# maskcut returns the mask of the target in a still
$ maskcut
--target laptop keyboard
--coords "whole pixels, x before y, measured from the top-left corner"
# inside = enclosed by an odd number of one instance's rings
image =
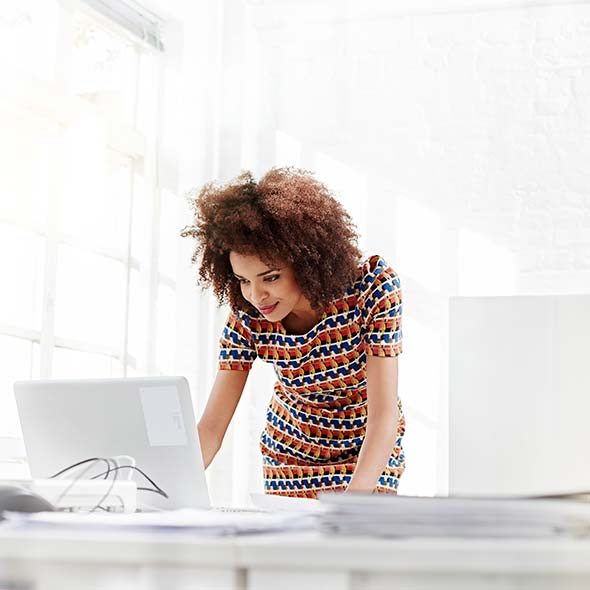
[[[221,507],[212,507],[210,511],[219,512],[242,513],[264,513],[269,512],[268,510],[256,508],[236,507],[229,507],[223,506]]]

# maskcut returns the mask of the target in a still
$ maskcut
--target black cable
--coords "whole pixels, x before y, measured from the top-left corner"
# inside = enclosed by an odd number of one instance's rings
[[[103,502],[108,498],[112,491],[118,478],[118,473],[117,464],[114,459],[108,458],[109,469],[111,460],[115,468],[111,470],[114,471],[114,477],[109,488],[103,496],[98,502],[90,511],[91,513],[95,511],[100,508]],[[111,471],[110,468],[108,473],[107,471],[107,478],[110,471]]]
[[[118,470],[126,468],[131,468],[138,472],[148,481],[154,486],[153,488],[137,487],[137,490],[146,491],[156,493],[167,499],[169,498],[168,494],[157,485],[146,473],[136,466],[130,465],[126,465],[118,466],[116,461],[112,458],[94,457],[80,461],[65,468],[49,477],[53,479],[75,468],[90,462],[96,463],[101,462],[106,463],[107,470],[97,475],[91,477],[90,479],[97,479],[101,477],[106,481],[112,472],[114,472],[114,477],[108,490],[94,507],[89,512],[93,512],[99,509],[106,510],[101,504],[108,498],[112,491],[118,478]],[[56,505],[69,491],[94,465],[90,465],[79,474],[62,493],[59,497]]]
[[[137,490],[140,491],[144,491],[153,492],[158,494],[168,499],[168,496],[163,490],[159,489],[152,488],[138,487]]]
[[[92,469],[97,462],[104,461],[107,465],[108,470],[107,477],[111,469],[110,460],[101,457],[97,457],[82,461],[74,465],[70,466],[54,475],[53,478],[71,469],[90,462],[92,463],[84,469],[80,474],[76,476],[62,492],[54,502],[55,506],[59,508],[59,503],[68,493],[77,482],[82,479],[85,474]],[[111,485],[109,492],[111,491],[113,486]]]
[[[133,469],[137,471],[144,477],[153,485],[154,489],[146,488],[142,488],[138,487],[137,490],[150,491],[154,491],[166,498],[169,498],[165,491],[158,486],[148,475],[139,468],[135,466],[131,465],[122,465],[110,469],[110,471],[117,471],[121,469]],[[109,472],[104,472],[92,477],[91,479],[96,479],[104,475]]]
[[[95,457],[93,458],[86,459],[71,465],[54,474],[49,478],[55,478],[64,473],[74,468],[89,462],[94,461],[94,462],[101,461],[105,462],[107,466],[107,471],[99,475],[105,475],[104,479],[107,479],[112,469],[110,462],[106,458],[100,457]]]

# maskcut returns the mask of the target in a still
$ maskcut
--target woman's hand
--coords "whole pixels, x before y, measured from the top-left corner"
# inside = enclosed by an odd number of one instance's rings
[[[367,423],[365,437],[359,454],[355,471],[347,488],[346,492],[373,492],[394,448],[397,436],[398,414],[397,392],[398,376],[398,357],[380,357],[368,355],[367,360]]]

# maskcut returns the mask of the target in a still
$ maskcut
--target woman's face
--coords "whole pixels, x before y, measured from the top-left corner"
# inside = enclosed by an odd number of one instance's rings
[[[273,322],[281,321],[291,313],[309,309],[309,303],[298,286],[292,269],[287,263],[277,262],[270,266],[255,256],[247,256],[231,252],[229,258],[235,277],[240,283],[242,295],[250,303],[259,310],[264,317]]]

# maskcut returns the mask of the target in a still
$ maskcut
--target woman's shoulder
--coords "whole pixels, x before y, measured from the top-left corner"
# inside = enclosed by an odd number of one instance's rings
[[[382,256],[375,254],[366,258],[362,263],[359,270],[359,277],[355,287],[358,307],[368,313],[385,300],[397,303],[401,302],[401,289],[399,276]]]
[[[253,325],[253,317],[246,312],[240,309],[231,309],[229,312],[228,317],[226,322],[226,326],[241,332],[247,331],[250,332],[254,326]]]
[[[262,334],[262,335],[278,331],[276,323],[271,322],[265,318],[261,317],[255,313],[250,313],[240,309],[230,311],[230,319],[229,321],[239,328],[240,331],[248,332],[255,337]]]
[[[376,285],[391,282],[396,283],[399,287],[399,276],[381,255],[377,254],[373,254],[362,261],[359,267],[359,271],[357,280],[355,284],[359,292],[369,290]]]

